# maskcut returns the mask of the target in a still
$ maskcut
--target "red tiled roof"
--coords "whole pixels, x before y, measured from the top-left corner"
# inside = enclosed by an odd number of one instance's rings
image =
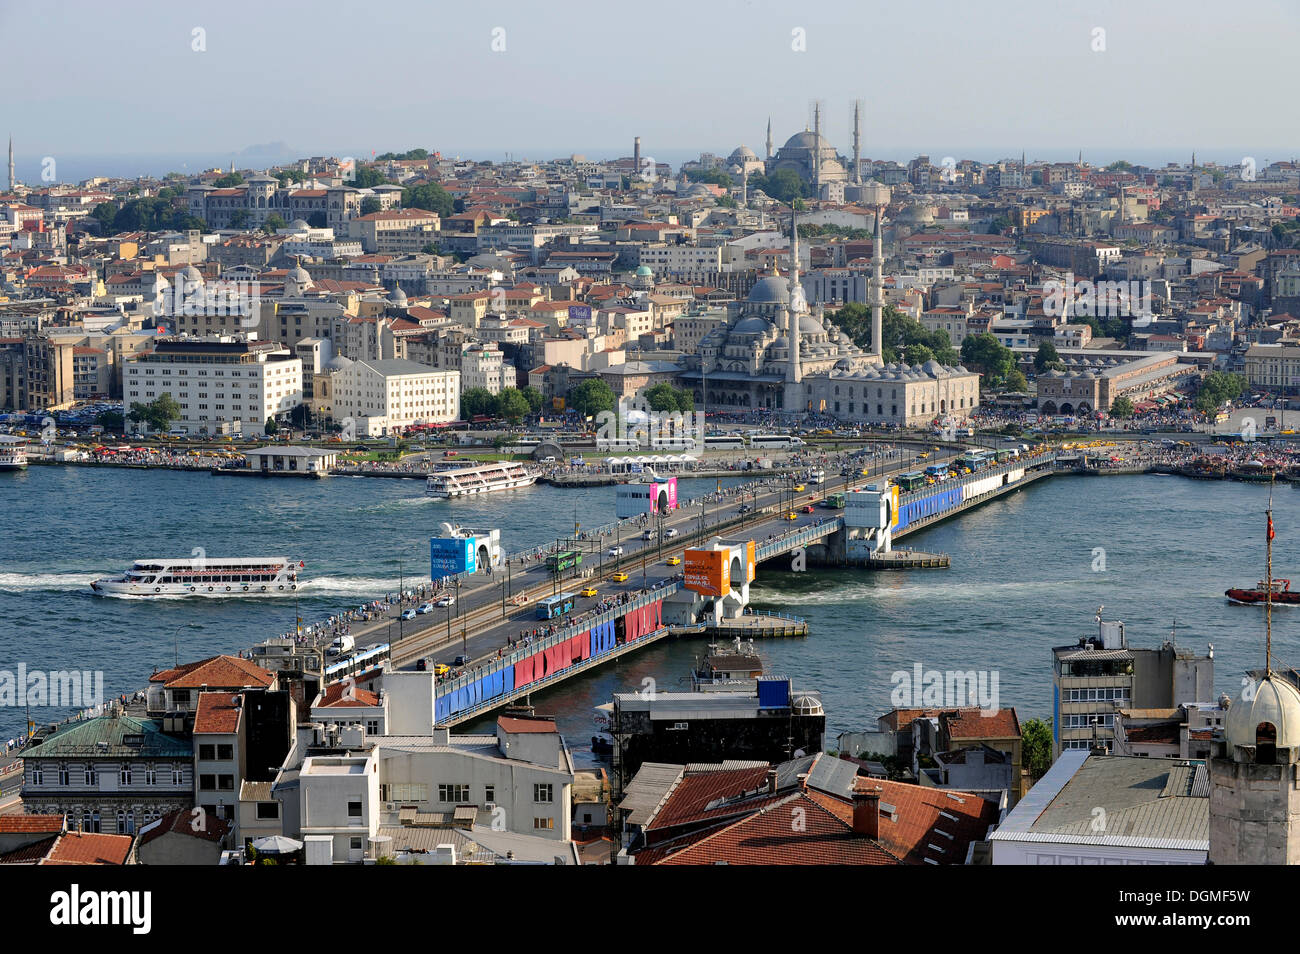
[[[35,864],[40,863],[55,846],[60,837],[56,835],[33,842],[0,854],[0,865],[8,865]]]
[[[69,832],[58,839],[57,843],[42,864],[98,865],[124,865],[130,853],[133,841],[132,836],[93,833]]]
[[[707,819],[728,817],[752,811],[763,805],[748,799],[741,801],[743,795],[758,792],[765,787],[768,769],[761,767],[689,773],[682,778],[647,826],[647,830],[660,830]],[[784,798],[789,792],[774,797]],[[729,804],[713,804],[725,800]]]
[[[920,864],[932,860],[940,864],[964,864],[969,843],[983,838],[998,818],[998,806],[976,795],[886,780],[870,779],[859,776],[855,781],[856,790],[862,792],[878,792],[880,796],[879,842],[905,863]],[[824,797],[840,805],[835,810],[851,820],[852,806],[831,796]],[[892,816],[886,813],[885,805],[894,806]],[[936,844],[942,851],[929,847]]]
[[[379,705],[379,699],[376,693],[358,688],[352,683],[337,682],[326,687],[319,704],[320,707],[371,707]],[[344,692],[347,687],[351,687],[351,691],[345,699]]]
[[[503,731],[516,734],[529,733],[541,733],[546,734],[558,732],[555,721],[548,719],[523,719],[501,716],[498,720],[498,724]]]
[[[248,686],[269,687],[275,680],[275,675],[249,661],[233,656],[219,655],[156,673],[150,677],[150,683],[160,683],[167,688],[183,688],[236,689]]]
[[[220,692],[205,692],[200,695],[194,723],[194,733],[232,734],[238,731],[241,708],[234,700],[242,697]]]
[[[191,809],[180,809],[165,815],[157,821],[140,829],[139,845],[142,846],[170,832],[220,843],[230,829],[230,823],[206,811],[200,816],[194,815]]]
[[[62,831],[64,826],[64,817],[60,815],[0,815],[0,834],[25,833],[39,833],[44,832],[57,833]]]
[[[947,711],[940,714],[941,726],[945,727],[950,739],[1003,738],[1021,738],[1021,731],[1017,716],[1014,708],[1003,708],[991,712],[981,709],[967,709]]]

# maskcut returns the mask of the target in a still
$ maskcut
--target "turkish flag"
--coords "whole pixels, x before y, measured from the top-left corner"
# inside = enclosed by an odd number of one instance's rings
[[[1270,514],[1268,518],[1268,540],[1271,541],[1275,538],[1275,533],[1272,519]]]

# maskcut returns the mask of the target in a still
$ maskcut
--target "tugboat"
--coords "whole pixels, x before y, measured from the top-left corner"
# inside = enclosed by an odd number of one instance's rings
[[[1271,585],[1265,580],[1259,581],[1254,589],[1234,588],[1225,591],[1225,595],[1230,602],[1244,605],[1264,603],[1270,600],[1271,589],[1271,603],[1279,605],[1293,605],[1300,604],[1300,592],[1290,591],[1291,580],[1287,579],[1274,578]]]

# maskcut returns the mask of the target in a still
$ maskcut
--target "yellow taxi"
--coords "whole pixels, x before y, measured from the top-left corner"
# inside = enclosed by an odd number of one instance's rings
[[[675,566],[679,565],[683,562],[680,557],[673,556],[669,558],[665,563],[670,566]]]
[[[595,597],[597,594],[597,589],[593,586],[588,586],[579,591],[582,597]]]
[[[924,452],[917,455],[918,459],[926,460],[930,457],[930,452]]]
[[[614,573],[611,577],[611,581],[619,583],[626,582],[629,578],[629,574],[621,571]]]
[[[804,484],[798,484],[793,487],[794,492],[802,492],[806,489]]]
[[[797,519],[797,515],[793,512],[789,512],[785,515],[785,519],[793,521]]]
[[[450,672],[449,666],[445,664],[437,664],[434,668],[435,677],[442,677],[446,675]]]
[[[860,476],[870,476],[870,470],[865,468],[860,471]]]

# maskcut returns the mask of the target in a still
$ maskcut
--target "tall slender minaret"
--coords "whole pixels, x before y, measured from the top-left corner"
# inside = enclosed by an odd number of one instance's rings
[[[861,185],[860,170],[860,148],[861,144],[860,133],[860,126],[862,106],[862,100],[854,100],[853,121],[853,175],[852,180],[854,184]]]
[[[12,134],[9,138],[8,159],[8,191],[13,193],[16,183],[13,141]]]
[[[1189,193],[1189,197],[1195,197],[1196,193],[1196,163],[1195,154],[1193,151],[1191,162],[1190,184]]]
[[[742,191],[741,206],[746,208],[748,202],[747,191],[748,163],[742,164]]]
[[[821,150],[820,101],[814,101],[814,187],[819,194],[821,185]]]
[[[883,367],[883,243],[881,222],[883,206],[877,205],[875,209],[874,237],[873,242],[872,341],[873,352]]]
[[[770,161],[773,157],[774,153],[773,147],[772,126],[770,116],[767,123],[766,152],[765,158]]]
[[[784,405],[787,412],[803,411],[802,402],[800,355],[800,333],[799,322],[801,314],[807,309],[799,279],[800,270],[797,214],[792,208],[790,277],[788,281],[789,299],[787,307],[787,336],[789,344],[789,359],[786,369],[786,395]]]

